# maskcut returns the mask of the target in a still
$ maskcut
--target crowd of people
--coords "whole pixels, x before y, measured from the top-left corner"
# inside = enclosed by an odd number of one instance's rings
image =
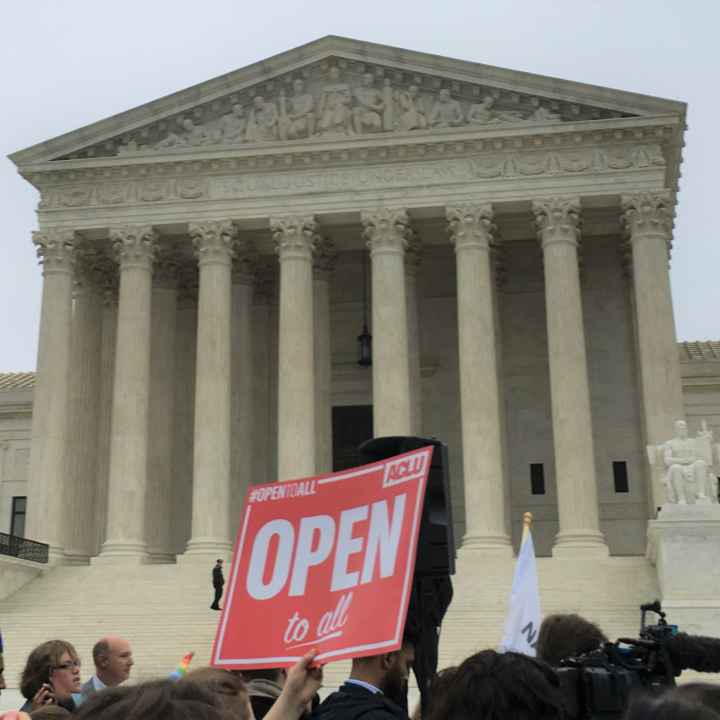
[[[197,668],[182,675],[136,684],[127,683],[134,663],[129,641],[111,635],[98,641],[93,650],[94,675],[81,684],[81,660],[72,644],[63,640],[50,640],[31,650],[20,678],[20,689],[26,701],[21,709],[0,715],[0,720],[41,720],[66,717],[75,720],[291,720],[409,720],[405,709],[409,674],[414,661],[415,638],[407,634],[400,649],[393,652],[353,659],[350,678],[320,703],[318,693],[322,684],[322,669],[315,661],[317,650],[312,650],[292,667],[233,671],[210,667]],[[546,618],[539,632],[536,658],[513,652],[479,651],[454,667],[443,669],[432,679],[426,708],[415,707],[412,720],[563,720],[567,716],[556,668],[562,659],[598,649],[607,639],[598,627],[577,615],[556,615]],[[626,711],[625,720],[720,720],[720,686],[692,683],[651,695],[640,693],[633,697]],[[0,651],[0,690],[5,688],[3,659]]]

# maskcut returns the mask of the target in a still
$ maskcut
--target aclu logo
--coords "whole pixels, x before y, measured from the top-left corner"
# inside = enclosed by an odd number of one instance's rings
[[[427,464],[430,460],[431,454],[423,451],[392,460],[388,462],[386,466],[383,481],[383,488],[388,487],[412,480],[416,480],[422,478]]]

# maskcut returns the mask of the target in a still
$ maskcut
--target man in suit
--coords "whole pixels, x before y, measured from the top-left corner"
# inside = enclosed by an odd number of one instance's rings
[[[92,695],[108,687],[116,687],[127,680],[134,663],[130,643],[126,640],[116,636],[108,636],[98,641],[93,648],[93,659],[95,666],[95,674],[86,682],[82,686],[79,699],[74,697],[75,703],[79,705]]]
[[[221,610],[219,603],[223,593],[224,583],[224,578],[222,568],[223,560],[218,559],[212,571],[212,578],[215,595],[213,602],[210,607],[212,610]]]

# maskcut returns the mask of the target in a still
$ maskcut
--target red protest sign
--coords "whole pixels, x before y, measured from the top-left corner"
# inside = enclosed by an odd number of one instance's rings
[[[225,603],[213,646],[212,665],[240,669],[290,666],[312,647],[319,647],[319,662],[389,652],[400,647],[411,589],[423,501],[433,450],[430,446],[354,469],[295,481],[252,486],[248,490],[235,547]]]

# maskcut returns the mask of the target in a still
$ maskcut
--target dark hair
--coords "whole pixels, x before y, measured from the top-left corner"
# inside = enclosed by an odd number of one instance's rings
[[[243,669],[242,674],[245,680],[264,679],[262,680],[277,681],[282,675],[282,668],[258,668],[260,669],[244,670]]]
[[[458,669],[458,666],[450,666],[439,671],[431,681],[427,702],[427,714],[431,713],[437,704],[438,705],[448,692],[452,682]]]
[[[720,714],[720,686],[707,683],[696,682],[694,683],[689,683],[678,686],[673,692],[676,697],[685,701],[699,703]]]
[[[120,686],[106,689],[90,696],[79,709],[74,717],[78,720],[231,720],[231,715],[224,709],[220,700],[211,690],[200,683],[184,680],[180,682],[161,680],[128,687]]]
[[[100,639],[94,646],[92,652],[94,664],[98,667],[102,659],[108,658],[110,654],[110,645],[107,639]]]
[[[78,660],[78,655],[72,644],[63,640],[51,640],[43,643],[32,650],[28,657],[20,679],[20,691],[27,700],[31,700],[44,683],[48,682],[52,670],[58,665],[63,654],[67,652],[73,660]]]
[[[590,652],[599,648],[608,639],[597,625],[576,614],[556,614],[545,617],[540,627],[537,644],[537,657],[553,666],[559,666],[561,660]]]
[[[54,705],[46,705],[30,713],[31,720],[52,720],[55,718],[64,718],[71,717],[72,713],[67,709],[58,705],[52,704]]]
[[[178,681],[181,685],[188,682],[197,684],[209,690],[226,710],[231,711],[237,718],[239,708],[243,707],[248,700],[247,689],[242,675],[221,668],[207,667],[201,667],[190,672]],[[241,719],[246,720],[244,713]]]
[[[698,701],[682,698],[675,690],[658,697],[643,695],[636,696],[630,703],[624,720],[720,720],[720,715]]]
[[[429,720],[467,720],[471,718],[481,718],[485,720],[556,720],[562,717],[562,703],[557,676],[552,669],[544,663],[533,658],[513,652],[499,653],[493,650],[485,650],[470,656],[450,674],[441,693],[432,700]]]

